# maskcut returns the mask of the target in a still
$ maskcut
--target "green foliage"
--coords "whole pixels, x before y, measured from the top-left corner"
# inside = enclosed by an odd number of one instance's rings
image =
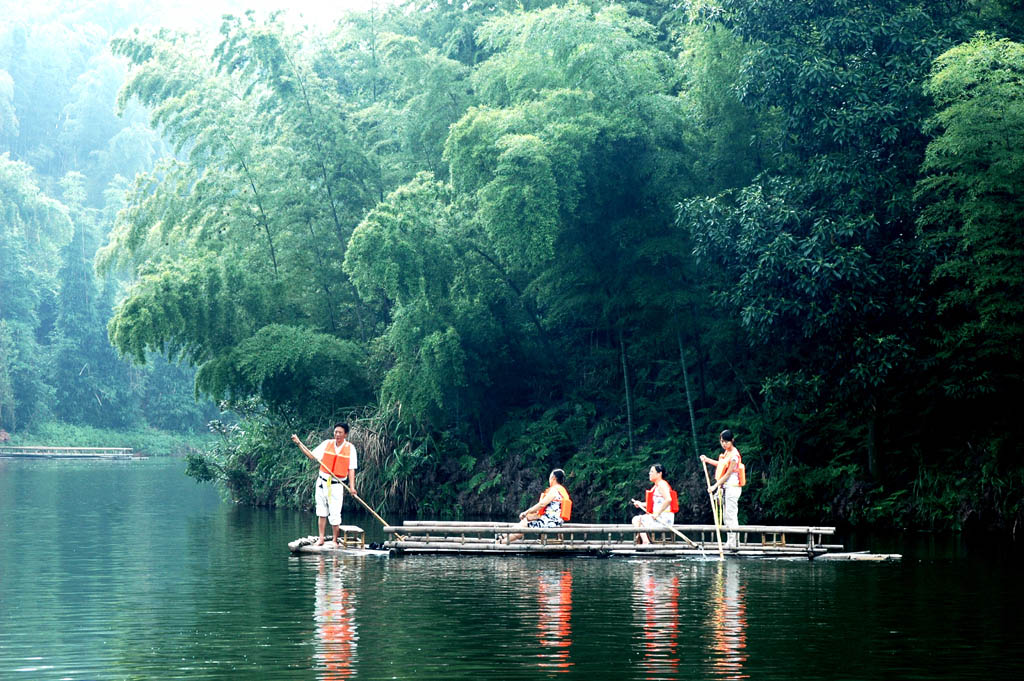
[[[148,156],[142,108],[175,153],[132,181],[68,183],[64,197],[65,230],[46,249],[85,243],[118,217],[99,259],[101,272],[130,278],[107,329],[118,351],[141,363],[161,354],[197,368],[197,391],[226,399],[242,420],[188,465],[191,476],[220,482],[240,503],[310,506],[312,473],[287,438],[298,430],[314,445],[336,417],[350,420],[361,460],[360,491],[382,509],[428,517],[505,516],[535,501],[551,468],[565,467],[579,520],[625,520],[653,462],[665,463],[684,504],[680,519],[709,520],[705,484],[692,449],[714,454],[719,429],[736,431],[751,481],[743,501],[743,519],[936,527],[1011,526],[1021,515],[1020,432],[1013,419],[1020,355],[1020,251],[1019,45],[986,35],[949,50],[977,27],[1014,39],[1018,12],[1001,0],[930,3],[919,0],[706,1],[686,3],[409,2],[398,8],[353,14],[328,33],[293,31],[279,18],[225,17],[215,43],[168,31],[128,34],[111,45],[130,70],[119,96],[124,126],[99,112],[118,71],[112,59],[92,61],[78,83],[41,68],[32,83],[60,82],[70,94],[59,144],[87,154],[99,177]],[[113,302],[112,282],[98,294],[72,257],[40,259],[25,234],[58,225],[0,194],[20,220],[0,275],[16,289],[0,322],[0,392],[0,419],[13,418],[25,398],[24,357],[82,359],[85,348],[71,341],[110,313],[75,303],[73,293]],[[0,62],[0,136],[23,128],[26,96],[25,61]],[[179,402],[164,404],[146,387],[146,410],[199,418]],[[6,166],[17,196],[36,196],[24,168]],[[984,469],[969,477],[960,452],[970,451]],[[144,365],[133,376],[158,385],[158,370]],[[31,153],[55,166],[53,147],[36,145]],[[86,282],[78,291],[56,284],[60,277]],[[96,208],[99,186],[112,201]]]
[[[112,33],[128,27],[135,18],[127,8],[106,4],[99,20],[82,22],[82,7],[33,6],[20,17],[7,15],[0,29],[0,151],[10,151],[14,159],[28,163],[54,185],[68,171],[81,171],[86,177],[89,205],[100,205],[103,192],[116,175],[130,176],[152,161],[163,148],[157,132],[139,125],[144,118],[136,107],[119,117],[114,110],[115,97],[126,72],[124,63],[105,52]]]
[[[570,361],[555,356],[554,343],[573,348],[592,325],[592,309],[601,310],[595,325],[607,333],[646,291],[631,277],[632,269],[675,252],[679,245],[666,234],[667,222],[646,214],[669,209],[665,198],[685,185],[686,148],[678,143],[680,102],[671,96],[672,63],[649,44],[652,28],[615,7],[597,13],[577,5],[498,17],[480,27],[480,41],[494,54],[474,71],[472,79],[479,100],[452,127],[443,151],[450,170],[450,184],[441,185],[425,174],[410,181],[370,212],[351,238],[345,267],[365,301],[386,300],[392,307],[385,346],[394,358],[381,387],[385,401],[397,403],[420,423],[436,428],[470,425],[487,440],[493,423],[527,402],[535,385],[577,370]]]
[[[87,425],[78,425],[48,420],[38,422],[28,429],[12,434],[10,445],[15,446],[37,445],[99,447],[131,447],[136,454],[152,456],[181,456],[196,452],[210,443],[211,437],[205,433],[186,433],[179,430],[169,431],[143,426],[124,428],[104,428]]]
[[[202,451],[190,453],[187,457],[186,473],[199,481],[218,481],[234,502],[256,506],[308,506],[312,500],[312,484],[317,474],[310,470],[309,461],[288,441],[287,428],[266,418],[259,410],[253,410],[242,405],[239,409],[245,416],[237,425],[216,421],[210,422],[211,430],[218,437]]]
[[[1010,390],[1019,395],[1024,382],[1024,355],[1020,341],[1024,333],[1024,237],[1020,220],[1024,204],[1024,45],[981,35],[942,54],[935,63],[926,91],[935,99],[936,113],[929,119],[927,129],[934,135],[922,164],[923,175],[916,188],[922,207],[917,223],[938,263],[932,273],[941,317],[940,357],[951,367],[941,387],[951,395],[983,394]]]
[[[52,6],[34,5],[8,15],[0,29],[0,322],[4,327],[0,367],[0,423],[14,431],[57,418],[84,425],[129,427],[143,423],[137,403],[148,382],[141,372],[132,372],[112,352],[104,330],[118,282],[97,282],[91,260],[98,241],[105,237],[121,204],[117,191],[135,171],[149,165],[163,147],[157,132],[144,125],[139,107],[129,107],[119,116],[113,111],[116,94],[126,73],[125,63],[105,52],[110,32],[124,27],[137,15],[108,6],[102,12],[58,3]],[[77,23],[89,15],[99,21]]]
[[[0,426],[11,431],[45,417],[52,397],[52,388],[47,384],[45,372],[47,353],[38,336],[40,324],[39,305],[54,285],[57,250],[72,228],[66,207],[41,192],[29,166],[12,160],[6,154],[0,154],[0,325],[0,342],[5,347],[0,359],[0,398],[3,402],[0,412]]]
[[[230,398],[237,399],[255,395],[270,408],[287,417],[297,415],[312,419],[316,414],[339,412],[342,406],[364,403],[369,395],[361,369],[361,352],[356,344],[325,334],[285,325],[270,324],[240,343],[228,354],[204,364],[196,377],[196,388],[220,400]]]

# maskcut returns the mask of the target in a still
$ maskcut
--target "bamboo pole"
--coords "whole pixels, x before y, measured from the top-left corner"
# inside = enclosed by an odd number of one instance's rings
[[[681,532],[673,527],[662,522],[656,517],[649,513],[645,515],[650,515],[658,525],[669,530],[684,540],[690,545],[699,549],[698,545]]]
[[[724,553],[722,545],[718,511],[713,494],[709,490],[709,498],[711,502],[719,551],[720,560],[724,560]],[[710,478],[704,460],[700,459],[702,470],[704,471],[708,488],[711,488]]]
[[[348,483],[341,481],[341,483],[346,490],[360,503],[385,527],[389,527],[389,523],[382,518],[379,514],[354,491]],[[404,540],[405,536],[395,533],[395,536],[400,540]]]

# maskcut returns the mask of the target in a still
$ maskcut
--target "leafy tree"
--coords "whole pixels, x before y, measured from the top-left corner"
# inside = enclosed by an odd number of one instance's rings
[[[362,397],[362,389],[341,399],[340,392],[361,373],[359,352],[340,340],[366,337],[374,312],[359,303],[339,266],[352,228],[372,197],[366,192],[373,166],[367,163],[348,120],[336,112],[351,108],[279,23],[258,24],[251,16],[226,19],[212,61],[185,37],[166,33],[117,41],[113,48],[137,66],[121,97],[126,104],[132,96],[153,109],[154,119],[179,151],[187,151],[187,160],[169,160],[138,182],[108,246],[100,254],[100,267],[109,272],[118,266],[134,266],[136,279],[110,324],[111,339],[120,351],[141,362],[152,351],[200,365],[197,386],[210,394],[240,399],[256,394],[293,419],[300,406],[306,411]],[[302,382],[316,375],[317,392]]]
[[[10,160],[6,153],[0,156],[0,323],[4,324],[3,337],[4,355],[0,363],[0,370],[7,385],[3,427],[10,429],[27,426],[47,413],[50,389],[45,379],[45,349],[40,347],[36,334],[39,321],[37,306],[47,290],[52,287],[56,249],[70,231],[71,225],[66,209],[57,201],[44,195],[40,190],[29,167],[25,164]]]
[[[110,313],[109,297],[100,296],[92,265],[97,243],[95,221],[97,212],[86,208],[85,177],[78,173],[69,173],[62,182],[65,203],[75,222],[73,238],[60,251],[61,266],[57,274],[57,312],[50,346],[54,357],[51,382],[57,392],[53,411],[57,417],[68,423],[116,427],[127,427],[136,417],[137,395],[127,366],[118,360],[106,338],[105,325]]]
[[[928,120],[927,129],[934,137],[928,147],[916,193],[923,206],[917,220],[930,252],[940,259],[932,273],[942,330],[938,354],[946,367],[940,385],[951,396],[997,395],[995,402],[1016,403],[1010,396],[1019,393],[1024,375],[1024,355],[1020,342],[1024,332],[1024,238],[1020,222],[1024,204],[1024,45],[982,34],[951,49],[936,59],[926,90],[935,100],[936,113]]]
[[[472,0],[466,2],[458,2],[454,0],[404,0],[400,5],[404,11],[403,33],[417,37],[425,43],[436,47],[441,54],[468,66],[474,66],[490,54],[489,48],[483,44],[477,32],[482,25],[493,18],[516,11],[523,12],[542,9],[555,4],[552,0]]]
[[[927,274],[914,263],[912,182],[926,142],[918,131],[928,109],[920,87],[932,60],[958,36],[957,5],[879,1],[752,3],[727,1],[703,4],[705,20],[719,22],[749,43],[736,85],[745,104],[772,123],[774,164],[746,188],[682,204],[678,222],[692,233],[700,260],[722,267],[713,288],[725,314],[738,320],[761,354],[762,390],[777,403],[833,419],[854,418],[846,431],[861,440],[870,472],[878,473],[879,418],[889,411],[890,390],[916,350],[913,320],[921,308],[920,283]]]
[[[382,296],[395,305],[387,338],[395,361],[384,382],[386,396],[435,426],[467,416],[479,425],[527,397],[532,382],[563,374],[553,343],[570,347],[594,328],[594,308],[600,311],[595,325],[612,344],[611,366],[618,368],[624,335],[615,330],[633,308],[646,282],[636,276],[639,262],[660,257],[651,251],[654,237],[665,237],[669,224],[666,197],[686,179],[687,150],[678,143],[679,103],[672,95],[671,64],[646,42],[652,28],[617,8],[596,13],[576,5],[494,18],[480,29],[479,40],[493,55],[474,72],[473,84],[480,101],[452,127],[444,150],[452,179],[448,189],[423,176],[401,189],[371,213],[354,234],[345,267],[365,298]],[[640,217],[661,204],[664,218]]]
[[[16,136],[18,132],[18,120],[14,105],[14,85],[13,80],[10,75],[6,70],[0,69],[0,139],[10,139]]]

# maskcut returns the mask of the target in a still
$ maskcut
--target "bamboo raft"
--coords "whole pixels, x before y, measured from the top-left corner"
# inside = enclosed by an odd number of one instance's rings
[[[23,458],[63,458],[86,459],[133,459],[133,448],[97,447],[63,447],[41,446],[0,446],[0,457]]]
[[[388,549],[383,550],[368,548],[365,541],[365,533],[363,529],[354,525],[339,525],[340,534],[338,543],[329,540],[320,545],[316,544],[318,537],[313,535],[297,539],[289,543],[288,547],[291,552],[299,554],[321,554],[334,555],[338,554],[353,555],[388,556],[392,553]]]
[[[461,554],[590,556],[601,557],[666,557],[718,558],[719,547],[715,525],[673,525],[673,529],[686,536],[690,544],[670,530],[654,530],[634,527],[630,524],[596,524],[568,523],[558,528],[523,528],[514,523],[486,522],[406,521],[400,526],[386,526],[383,530],[392,537],[383,545],[397,554]],[[835,533],[835,527],[745,525],[720,529],[723,542],[722,554],[726,557],[743,558],[792,558],[815,559],[833,552],[836,558],[843,556],[849,560],[900,560],[897,554],[842,553],[843,545],[824,542]],[[736,532],[740,538],[737,547],[726,547],[726,531]],[[496,538],[507,534],[523,534],[523,539],[505,544]],[[636,544],[636,534],[646,532],[651,540],[649,545]]]

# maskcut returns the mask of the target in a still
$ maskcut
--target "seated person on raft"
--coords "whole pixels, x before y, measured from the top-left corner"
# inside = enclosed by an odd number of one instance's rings
[[[549,487],[540,497],[538,502],[519,514],[520,521],[518,525],[522,527],[540,528],[561,527],[564,521],[568,521],[571,516],[572,502],[564,486],[565,472],[561,469],[554,469],[549,476]],[[504,538],[505,543],[518,540],[523,538],[524,534],[511,534]]]
[[[665,469],[661,463],[655,463],[649,470],[649,480],[655,485],[646,492],[646,503],[635,499],[631,500],[634,506],[645,512],[632,518],[632,526],[652,529],[664,529],[673,525],[674,521],[674,511],[677,507],[678,502],[673,503],[675,494],[671,487],[664,477]],[[637,543],[644,544],[651,543],[647,533],[642,532],[637,535]]]

